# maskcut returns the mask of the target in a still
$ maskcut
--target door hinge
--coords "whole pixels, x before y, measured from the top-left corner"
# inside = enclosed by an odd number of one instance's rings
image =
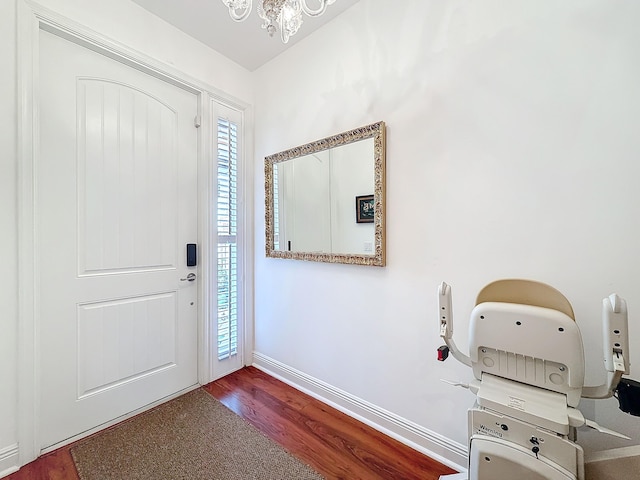
[[[196,115],[194,119],[194,125],[197,129],[198,128],[201,126],[201,117],[200,115]]]

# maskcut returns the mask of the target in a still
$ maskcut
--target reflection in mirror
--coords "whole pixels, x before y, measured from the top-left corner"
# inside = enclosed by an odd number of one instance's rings
[[[384,226],[385,164],[385,127],[383,122],[378,122],[266,157],[265,161],[266,253],[269,257],[298,259],[338,263],[383,266],[385,262]]]

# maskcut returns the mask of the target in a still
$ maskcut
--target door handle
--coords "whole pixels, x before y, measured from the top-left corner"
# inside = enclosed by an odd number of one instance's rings
[[[191,282],[195,281],[196,277],[196,274],[194,273],[189,273],[186,278],[181,278],[180,281],[187,281]]]

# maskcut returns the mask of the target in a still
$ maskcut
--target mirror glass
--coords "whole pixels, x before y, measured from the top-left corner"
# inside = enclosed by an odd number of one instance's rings
[[[385,265],[384,223],[385,169],[385,124],[378,122],[265,157],[266,241],[266,253],[269,257],[379,266]]]

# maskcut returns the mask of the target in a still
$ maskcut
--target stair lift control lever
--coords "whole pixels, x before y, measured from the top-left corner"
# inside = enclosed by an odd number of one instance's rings
[[[448,349],[456,360],[470,367],[473,366],[470,357],[464,354],[458,349],[453,340],[453,319],[451,293],[451,287],[443,281],[438,290],[438,301],[440,324],[440,336],[444,341]],[[442,346],[438,350],[438,359],[443,361],[448,357],[448,352]]]

